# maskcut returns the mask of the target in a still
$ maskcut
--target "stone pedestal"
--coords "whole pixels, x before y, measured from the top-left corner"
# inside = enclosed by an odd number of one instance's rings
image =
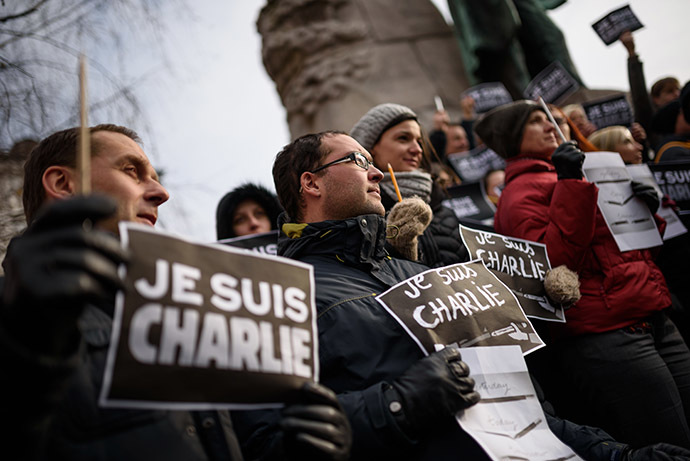
[[[451,28],[430,0],[269,0],[257,19],[257,26],[263,40],[262,53],[265,68],[274,81],[287,112],[289,128],[293,139],[305,133],[333,129],[348,131],[368,109],[380,103],[393,102],[407,105],[417,112],[423,125],[429,126],[435,109],[434,96],[440,95],[453,120],[459,117],[459,95],[468,85],[459,49]]]

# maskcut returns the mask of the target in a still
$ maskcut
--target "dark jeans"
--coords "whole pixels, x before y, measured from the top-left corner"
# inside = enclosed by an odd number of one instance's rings
[[[634,326],[599,334],[586,335],[566,340],[554,345],[555,360],[560,371],[561,397],[565,396],[573,417],[577,422],[599,427],[610,433],[617,440],[637,447],[659,442],[664,442],[690,448],[690,352],[674,325],[663,312],[659,312]]]

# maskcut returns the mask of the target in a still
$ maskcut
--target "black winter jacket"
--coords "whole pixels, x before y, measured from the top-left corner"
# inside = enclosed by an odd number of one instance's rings
[[[142,460],[226,461],[242,459],[240,450],[228,411],[202,411],[196,412],[135,409],[112,409],[100,407],[98,403],[112,327],[112,318],[104,310],[88,305],[78,321],[83,343],[68,357],[40,357],[30,353],[20,343],[11,337],[4,324],[0,323],[0,359],[3,364],[3,373],[0,377],[0,391],[4,421],[12,425],[3,429],[3,460],[84,460],[97,461]]]
[[[411,439],[400,429],[388,408],[385,392],[391,382],[424,356],[421,350],[393,317],[374,298],[399,282],[428,268],[409,261],[392,258],[385,251],[385,219],[375,215],[366,215],[342,221],[329,221],[306,225],[292,225],[291,238],[281,231],[278,254],[314,265],[321,383],[334,390],[350,421],[353,433],[352,459],[461,460],[482,460],[489,459],[480,447],[459,426],[452,416],[439,416],[440,423],[435,432],[421,440]],[[280,453],[281,436],[277,426],[279,410],[249,412],[232,412],[236,430],[246,459],[272,459],[271,453]],[[546,416],[554,432],[576,450],[580,449],[588,455],[586,459],[609,460],[614,447],[601,445],[612,440],[604,432]]]

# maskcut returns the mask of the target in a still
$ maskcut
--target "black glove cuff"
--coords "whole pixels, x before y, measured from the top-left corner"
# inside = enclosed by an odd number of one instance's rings
[[[572,179],[577,180],[582,180],[584,176],[580,173],[579,175],[575,174],[558,174],[557,177],[558,180]]]
[[[630,455],[633,451],[631,447],[630,446],[626,446],[621,449],[622,450],[617,451],[613,458],[614,460],[615,461],[629,461],[630,459]]]
[[[400,394],[392,385],[388,385],[384,391],[384,397],[387,410],[393,417],[396,423],[405,435],[406,436],[411,439],[416,439],[415,434],[415,429],[406,416],[403,406],[403,402]]]

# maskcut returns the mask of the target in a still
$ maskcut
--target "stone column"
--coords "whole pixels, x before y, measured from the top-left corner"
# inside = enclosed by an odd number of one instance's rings
[[[423,125],[429,128],[434,109],[434,95],[440,95],[453,120],[459,118],[459,94],[469,86],[453,31],[430,0],[269,0],[259,15],[257,26],[263,40],[262,53],[265,68],[274,81],[287,113],[289,128],[293,138],[306,133],[331,129],[348,130],[368,109],[379,103],[392,102],[407,105],[417,112]]]

